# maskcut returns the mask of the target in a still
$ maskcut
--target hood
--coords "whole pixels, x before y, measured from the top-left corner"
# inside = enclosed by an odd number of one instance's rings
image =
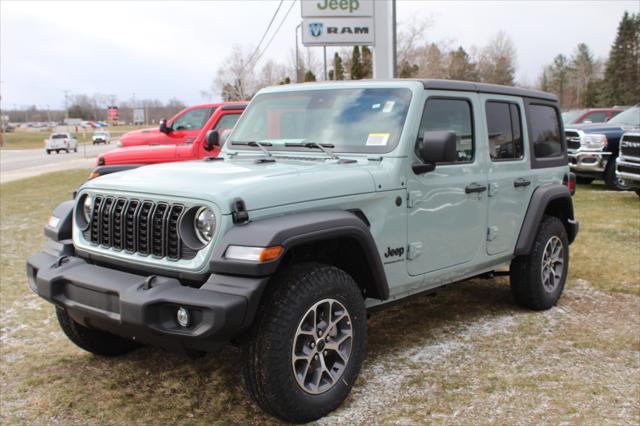
[[[567,125],[564,127],[568,130],[580,130],[586,133],[592,134],[593,133],[621,133],[625,131],[633,129],[633,127],[629,126],[622,126],[618,124],[596,123],[589,123],[587,124],[577,124]]]
[[[248,211],[294,203],[372,192],[376,191],[373,176],[367,169],[368,164],[367,160],[355,163],[341,164],[334,160],[310,161],[278,158],[274,163],[256,163],[256,158],[247,159],[227,159],[223,161],[191,161],[148,166],[124,172],[110,174],[89,181],[82,186],[88,189],[144,193],[206,200],[214,202],[224,214],[230,213],[232,200],[239,197],[244,199]]]
[[[175,160],[177,145],[155,145],[151,146],[145,145],[140,145],[126,148],[119,148],[106,152],[99,156],[105,159],[105,165],[126,164],[142,164],[160,162],[163,160]]]
[[[123,143],[125,141],[130,142],[134,142],[138,141],[147,140],[154,137],[162,135],[158,128],[148,128],[146,129],[136,130],[128,132],[121,136],[120,139]]]

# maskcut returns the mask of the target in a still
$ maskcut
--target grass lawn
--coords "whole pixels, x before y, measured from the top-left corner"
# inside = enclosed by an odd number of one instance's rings
[[[0,149],[38,149],[43,148],[44,145],[43,140],[48,138],[52,132],[30,132],[16,131],[18,132],[6,133],[4,134],[5,140],[5,145]],[[148,126],[119,126],[106,128],[111,134],[112,138],[117,137],[129,131],[134,130],[152,127],[155,127],[152,125]],[[87,142],[91,144],[91,139],[94,129],[87,129],[86,137],[83,137],[83,133],[81,132],[76,133],[75,136],[79,143]]]
[[[418,297],[373,314],[369,323],[368,357],[351,395],[339,410],[320,422],[324,423],[391,424],[640,424],[640,200],[635,194],[610,192],[597,185],[579,187],[574,199],[577,218],[581,220],[581,231],[572,249],[570,276],[566,290],[557,307],[545,312],[530,312],[514,306],[506,278],[468,280],[431,296]],[[40,248],[44,240],[41,227],[54,207],[87,178],[87,170],[57,173],[0,185],[0,313],[0,424],[253,424],[276,423],[250,402],[240,382],[237,347],[229,346],[220,352],[194,360],[148,347],[117,359],[97,358],[73,346],[57,327],[53,307],[30,292],[25,279],[25,259]]]

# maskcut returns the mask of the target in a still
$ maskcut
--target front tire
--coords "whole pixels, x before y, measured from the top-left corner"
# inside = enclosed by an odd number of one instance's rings
[[[336,409],[346,398],[357,378],[364,357],[367,327],[363,296],[355,282],[346,272],[331,266],[315,263],[302,263],[289,268],[271,281],[253,326],[243,345],[242,356],[242,376],[246,389],[255,402],[268,413],[284,421],[300,423],[316,420]]]
[[[544,310],[555,306],[563,291],[566,281],[569,263],[569,244],[564,225],[558,218],[551,216],[544,216],[536,237],[530,254],[516,257],[511,263],[510,274],[511,287],[512,293],[517,303],[524,307],[535,310]]]
[[[606,187],[610,190],[619,191],[625,191],[630,189],[629,184],[623,180],[617,178],[615,173],[616,167],[616,162],[615,158],[611,158],[608,162],[605,170],[605,174],[604,179]]]
[[[137,343],[103,331],[86,327],[74,321],[64,309],[56,307],[56,315],[60,326],[67,337],[76,345],[84,350],[97,355],[112,357],[125,354],[139,347]]]

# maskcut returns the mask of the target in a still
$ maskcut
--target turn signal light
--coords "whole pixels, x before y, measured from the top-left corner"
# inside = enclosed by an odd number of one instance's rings
[[[258,247],[236,246],[233,245],[228,247],[225,253],[225,257],[228,259],[240,260],[258,262],[260,263],[267,262],[277,259],[283,252],[283,247],[279,246],[265,247]]]

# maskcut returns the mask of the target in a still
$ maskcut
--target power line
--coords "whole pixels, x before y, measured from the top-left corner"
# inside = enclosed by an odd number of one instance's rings
[[[266,51],[277,34],[286,20],[294,5],[296,4],[297,0],[294,0],[291,4],[284,17],[273,34],[269,41],[265,47],[262,52],[255,61],[255,63],[257,63]]]
[[[260,48],[274,21],[284,1],[285,0],[280,0],[280,2],[277,7],[268,25],[261,38],[254,51],[251,55],[248,61],[248,64],[251,64],[252,59],[254,58],[260,49]]]

